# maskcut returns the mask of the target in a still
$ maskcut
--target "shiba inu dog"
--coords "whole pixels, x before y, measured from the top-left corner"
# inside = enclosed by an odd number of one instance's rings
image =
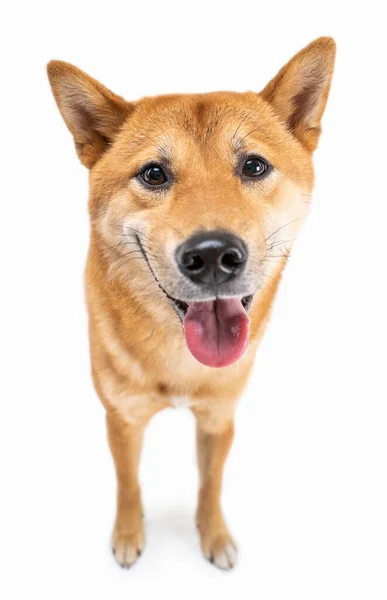
[[[111,544],[119,565],[130,567],[144,548],[143,516],[138,471],[144,429],[153,415],[168,406],[188,405],[196,418],[200,486],[196,519],[203,553],[220,569],[232,568],[236,559],[236,547],[223,518],[220,500],[223,467],[233,439],[234,410],[251,370],[255,353],[266,323],[286,259],[306,214],[313,183],[312,154],[317,145],[333,72],[336,45],[331,38],[319,38],[296,55],[260,93],[215,92],[203,94],[162,96],[127,102],[72,65],[58,61],[49,62],[48,74],[54,96],[65,123],[73,136],[79,159],[90,171],[90,246],[86,271],[86,281],[93,382],[106,411],[108,437],[115,464],[118,484],[116,520]]]

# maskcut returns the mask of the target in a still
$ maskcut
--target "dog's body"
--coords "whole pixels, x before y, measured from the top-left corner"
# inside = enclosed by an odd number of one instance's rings
[[[144,428],[154,414],[169,406],[188,405],[196,416],[200,486],[197,520],[203,553],[222,569],[234,566],[236,548],[224,522],[220,506],[221,479],[224,463],[232,441],[234,409],[249,375],[289,250],[307,212],[313,184],[312,153],[318,142],[321,118],[329,91],[334,59],[334,42],[329,38],[320,38],[296,56],[261,93],[223,93],[147,98],[131,105],[71,65],[54,61],[47,68],[57,104],[74,137],[79,157],[90,170],[90,196],[91,238],[86,274],[93,380],[99,396],[106,409],[109,440],[116,467],[118,483],[118,505],[112,545],[119,564],[130,567],[144,546],[142,507],[137,474]]]

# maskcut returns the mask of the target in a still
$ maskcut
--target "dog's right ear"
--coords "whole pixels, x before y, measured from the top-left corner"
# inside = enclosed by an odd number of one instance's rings
[[[133,104],[128,103],[121,97],[116,95],[81,70],[68,63],[54,60],[47,65],[48,76],[54,97],[63,118],[74,139],[77,153],[81,161],[87,168],[91,168],[108,148],[119,131],[122,125],[133,109]]]

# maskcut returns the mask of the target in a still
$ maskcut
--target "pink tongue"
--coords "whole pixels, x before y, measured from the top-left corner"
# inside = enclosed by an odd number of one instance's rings
[[[235,298],[222,298],[211,301],[201,302],[195,302],[189,305],[184,321],[185,336],[188,347],[195,358],[206,366],[215,367],[222,367],[230,365],[239,359],[245,351],[249,337],[249,325],[250,321],[239,299]]]

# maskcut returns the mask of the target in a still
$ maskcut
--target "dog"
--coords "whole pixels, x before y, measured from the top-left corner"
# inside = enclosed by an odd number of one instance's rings
[[[89,211],[92,231],[85,275],[93,383],[106,412],[108,438],[117,474],[117,510],[111,545],[117,561],[122,567],[131,567],[144,548],[143,512],[138,472],[144,430],[151,417],[166,407],[188,405],[196,418],[197,448],[200,485],[196,517],[202,551],[218,568],[229,570],[236,563],[237,549],[224,520],[220,502],[223,467],[233,439],[235,407],[251,372],[258,344],[262,337],[286,260],[309,207],[314,177],[312,159],[321,131],[321,120],[329,94],[335,59],[334,39],[322,36],[295,55],[260,93],[221,92],[150,97],[129,103],[74,66],[61,61],[51,61],[47,66],[49,81],[60,112],[73,137],[79,159],[90,171]]]

